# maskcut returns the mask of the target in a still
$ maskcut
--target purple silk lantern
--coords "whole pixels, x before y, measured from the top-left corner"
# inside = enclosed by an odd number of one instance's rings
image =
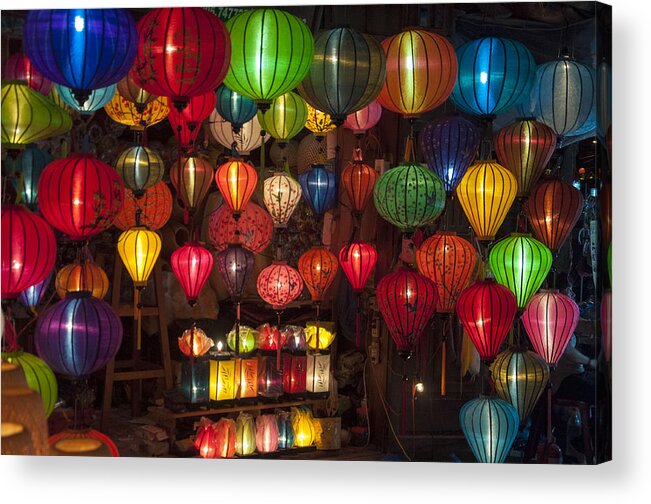
[[[51,271],[42,281],[32,286],[21,292],[19,296],[20,301],[26,309],[33,311],[40,302],[51,281],[52,275]]]
[[[231,244],[216,256],[216,263],[217,269],[221,278],[224,282],[232,299],[237,302],[241,299],[246,280],[249,274],[253,270],[255,259],[253,253],[239,244]]]

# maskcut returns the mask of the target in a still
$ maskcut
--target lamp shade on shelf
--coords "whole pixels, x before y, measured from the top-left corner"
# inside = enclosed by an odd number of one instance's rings
[[[206,354],[214,345],[214,341],[206,335],[205,331],[193,325],[191,328],[185,330],[178,339],[179,350],[186,356],[200,357]]]
[[[130,102],[132,102],[138,112],[142,113],[149,104],[158,98],[158,96],[145,90],[137,84],[131,72],[128,72],[117,84],[117,91],[119,95]]]
[[[146,189],[140,199],[135,196],[134,192],[129,189],[125,188],[123,204],[113,223],[118,228],[124,231],[137,225],[136,218],[136,213],[139,212],[140,224],[153,231],[160,229],[168,222],[171,216],[173,204],[173,198],[172,193],[165,182],[161,181],[156,184]]]
[[[161,157],[153,150],[143,145],[134,145],[121,152],[118,156],[114,166],[127,188],[131,190],[138,197],[142,197],[147,189],[157,184],[162,180],[165,169],[164,163]]]
[[[286,143],[300,132],[303,128],[307,119],[307,107],[304,101],[298,94],[292,92],[288,92],[274,99],[267,111],[258,111],[257,117],[262,128],[280,143]]]
[[[255,263],[255,255],[241,244],[231,244],[216,256],[216,264],[217,270],[232,299],[236,301],[242,298],[245,286],[249,276],[253,270]]]
[[[185,294],[187,299],[191,306],[195,304],[212,270],[214,260],[211,252],[196,242],[189,242],[184,245],[173,252],[170,258],[170,265]]]
[[[302,194],[315,216],[320,217],[328,210],[336,205],[337,187],[337,180],[335,174],[327,169],[323,164],[317,164],[299,175],[299,180],[302,190]]]
[[[233,159],[221,165],[217,169],[215,175],[216,184],[225,202],[233,213],[239,215],[246,207],[256,187],[258,180],[257,170],[251,165],[239,159]]]
[[[243,125],[253,119],[256,115],[257,109],[255,103],[250,98],[243,96],[227,87],[223,84],[216,90],[216,111],[219,116],[229,123],[237,133]]]
[[[161,240],[158,233],[149,230],[142,226],[131,228],[125,231],[119,236],[117,245],[118,253],[136,288],[144,288],[147,284],[156,262],[160,254],[161,246]]]
[[[60,97],[71,109],[77,112],[82,116],[89,116],[109,103],[116,93],[116,85],[112,84],[108,86],[91,90],[85,101],[78,103],[75,97],[72,89],[67,87],[56,84],[55,86]]]
[[[176,161],[170,168],[169,175],[178,197],[188,211],[194,211],[203,201],[210,187],[214,175],[214,171],[210,162],[200,157],[193,155],[181,157],[180,161]]]
[[[3,70],[3,80],[25,81],[30,88],[38,92],[44,96],[48,95],[52,89],[54,84],[37,70],[26,55],[21,52],[16,52],[9,56],[6,61]]]
[[[218,111],[214,109],[209,118],[209,125],[211,134],[219,144],[228,149],[235,147],[236,151],[241,155],[246,156],[252,151],[260,147],[263,141],[268,140],[268,137],[260,135],[262,130],[257,115],[254,115],[252,119],[242,124],[236,132],[234,126],[220,115]]]
[[[233,419],[223,417],[214,423],[202,418],[201,425],[197,433],[194,444],[202,458],[234,458],[236,451],[236,425]]]
[[[256,447],[258,452],[263,453],[270,453],[278,450],[278,442],[279,432],[275,414],[265,414],[263,415],[259,415],[256,419]]]
[[[265,302],[271,305],[276,310],[280,310],[289,303],[293,301],[301,294],[303,287],[303,281],[298,271],[286,264],[286,262],[274,261],[271,265],[263,269],[260,273],[257,280],[257,289],[260,296]]]
[[[372,245],[359,241],[354,241],[341,248],[338,256],[341,267],[354,292],[359,293],[363,292],[369,277],[377,262],[378,255],[376,250]]]
[[[374,168],[364,163],[363,164],[361,149],[356,148],[354,152],[353,159],[341,172],[341,183],[349,199],[353,212],[361,213],[367,205],[369,199],[373,193],[373,189],[377,180],[378,175]]]
[[[322,321],[307,321],[305,329],[305,343],[309,348],[313,350],[317,349],[317,341],[319,351],[327,350],[333,343],[336,337],[336,325],[334,322]]]
[[[141,131],[145,128],[156,124],[162,121],[168,116],[170,108],[168,98],[163,96],[159,97],[148,103],[143,109],[135,103],[122,96],[118,91],[104,108],[108,116],[115,122],[128,126],[131,130]]]
[[[313,301],[320,302],[323,298],[325,292],[334,280],[338,269],[338,262],[337,257],[324,246],[314,246],[299,257],[298,264],[298,270],[311,295]]]
[[[36,144],[30,144],[15,158],[15,170],[21,181],[21,202],[33,211],[37,208],[38,196],[38,180],[43,170],[49,163],[53,161],[53,157],[48,152],[37,147]]]
[[[307,447],[312,445],[315,441],[316,435],[313,416],[311,410],[302,407],[300,408],[291,408],[291,419],[294,433],[295,447]]]
[[[265,250],[271,241],[273,230],[273,221],[270,215],[261,207],[250,201],[237,220],[233,217],[233,213],[225,203],[210,214],[208,228],[208,235],[210,243],[216,248],[221,251],[231,244],[240,243],[247,249],[255,253],[259,253]]]
[[[32,354],[23,351],[7,352],[2,351],[2,360],[19,366],[24,374],[28,387],[37,393],[41,396],[46,417],[51,414],[58,399],[58,386],[56,378],[53,372],[50,368],[43,360]]]
[[[76,261],[61,268],[57,274],[55,284],[56,292],[60,299],[64,299],[68,293],[85,291],[89,291],[94,298],[103,299],[107,293],[109,288],[109,280],[104,270],[99,266],[90,257],[86,257],[83,261]]]
[[[245,456],[254,453],[256,448],[256,426],[252,415],[245,413],[240,413],[236,420],[236,454],[239,456]]]
[[[279,228],[286,227],[300,200],[302,193],[301,185],[292,177],[281,172],[277,172],[272,176],[264,180],[263,191],[263,198],[265,206],[273,221],[274,226]]]
[[[294,445],[294,435],[290,413],[282,410],[277,410],[276,413],[279,431],[279,449],[283,450],[292,448]]]
[[[366,106],[348,115],[343,125],[347,129],[351,130],[356,135],[363,135],[368,130],[378,124],[382,114],[382,107],[377,100],[373,100]]]

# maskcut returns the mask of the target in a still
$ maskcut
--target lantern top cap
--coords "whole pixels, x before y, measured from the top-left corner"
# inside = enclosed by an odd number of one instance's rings
[[[68,292],[65,297],[65,299],[72,299],[91,298],[92,296],[92,292],[88,290],[79,290],[81,291],[76,291]]]
[[[457,232],[453,231],[439,230],[440,231],[436,231],[436,233],[432,236],[457,236]]]
[[[560,293],[559,289],[555,288],[541,288],[543,289],[539,289],[538,293],[553,294],[560,294]]]
[[[71,152],[68,156],[68,158],[81,159],[95,159],[96,157],[93,153],[87,152]]]
[[[526,237],[530,238],[532,237],[531,233],[514,232],[510,234],[509,237]]]
[[[28,86],[28,82],[25,80],[21,80],[17,79],[13,80],[4,80],[3,78],[2,86],[9,85],[23,85]]]

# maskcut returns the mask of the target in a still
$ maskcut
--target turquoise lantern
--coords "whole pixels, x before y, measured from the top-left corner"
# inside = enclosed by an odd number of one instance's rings
[[[113,84],[109,86],[92,90],[86,100],[80,106],[74,96],[73,89],[57,84],[55,86],[61,99],[74,110],[83,116],[89,116],[109,103],[116,93],[117,85]]]
[[[257,112],[257,107],[253,100],[242,95],[230,89],[222,83],[216,91],[216,109],[219,115],[225,120],[231,124],[234,132],[238,133],[244,124],[253,119]]]
[[[38,180],[41,173],[48,164],[53,161],[53,158],[48,152],[37,147],[37,145],[32,143],[27,146],[17,157],[15,161],[15,171],[16,177],[15,182],[17,191],[20,191],[21,203],[23,203],[32,210],[36,210],[38,206],[37,202],[38,186]]]

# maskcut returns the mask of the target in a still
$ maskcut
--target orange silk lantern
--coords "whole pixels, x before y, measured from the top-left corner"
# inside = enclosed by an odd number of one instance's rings
[[[341,173],[341,182],[352,205],[354,215],[360,216],[373,192],[374,185],[378,177],[378,175],[374,168],[363,163],[361,149],[355,148],[353,157],[353,161],[348,164]]]
[[[88,256],[82,260],[78,260],[71,264],[65,266],[57,273],[55,285],[58,297],[64,299],[68,293],[84,291],[90,291],[93,297],[102,300],[108,291],[109,285],[108,277],[102,268],[97,265],[92,259],[92,257]]]
[[[207,193],[211,185],[214,171],[210,162],[195,155],[183,156],[171,166],[169,174],[172,184],[177,192],[177,196],[181,201],[186,209],[192,213],[201,204]]]
[[[130,189],[125,188],[123,204],[113,223],[118,228],[124,231],[137,225],[136,218],[137,212],[140,212],[140,224],[153,231],[160,229],[168,222],[171,216],[173,203],[173,198],[172,193],[165,182],[162,181],[145,190],[145,194],[141,198],[137,198]]]
[[[201,329],[197,327],[191,327],[183,332],[181,337],[178,338],[178,345],[181,352],[188,357],[192,354],[195,357],[199,357],[205,355],[214,345],[214,341],[206,335],[206,333]]]
[[[310,293],[313,301],[317,303],[321,301],[324,293],[332,283],[336,275],[338,268],[338,258],[324,246],[314,246],[299,257],[298,264],[298,270]]]
[[[239,243],[250,251],[257,253],[264,251],[271,241],[273,230],[273,222],[271,216],[261,207],[250,201],[237,220],[227,205],[222,205],[209,216],[208,233],[210,243],[221,252],[230,244]]]
[[[234,159],[219,166],[215,174],[215,180],[218,188],[226,203],[237,219],[246,206],[252,196],[257,184],[258,178],[257,172],[255,168],[239,159]]]

